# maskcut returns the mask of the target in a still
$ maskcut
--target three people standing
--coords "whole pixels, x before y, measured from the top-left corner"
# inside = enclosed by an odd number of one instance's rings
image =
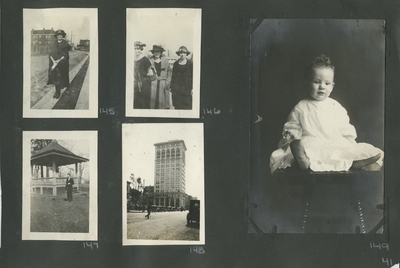
[[[139,40],[135,44],[134,79],[134,109],[163,109],[192,110],[192,94],[193,66],[192,61],[186,57],[191,53],[185,46],[181,46],[176,53],[180,58],[174,62],[172,68],[167,58],[162,53],[166,50],[160,45],[154,45],[150,51],[152,55],[149,59],[142,54],[144,45]]]

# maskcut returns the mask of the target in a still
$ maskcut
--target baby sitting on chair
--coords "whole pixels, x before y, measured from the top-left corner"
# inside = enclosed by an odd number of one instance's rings
[[[302,170],[310,169],[313,171],[346,171],[352,168],[361,168],[368,165],[374,164],[380,168],[382,166],[384,154],[382,150],[366,143],[357,143],[355,140],[357,136],[354,126],[349,123],[349,118],[346,109],[342,107],[340,103],[334,100],[329,97],[334,87],[334,68],[328,56],[322,55],[315,58],[311,63],[306,66],[305,75],[309,97],[300,101],[292,110],[284,126],[281,140],[279,143],[278,149],[273,152],[270,158],[270,163],[271,173],[278,169],[282,169],[292,166],[296,161]]]

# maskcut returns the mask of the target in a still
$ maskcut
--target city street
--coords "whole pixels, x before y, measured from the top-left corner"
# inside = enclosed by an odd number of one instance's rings
[[[194,241],[199,240],[199,224],[195,223],[191,223],[187,227],[186,220],[187,211],[182,212],[178,211],[170,212],[157,212],[151,213],[150,219],[145,218],[146,212],[130,211],[132,212],[127,212],[127,239],[168,240],[187,240]]]

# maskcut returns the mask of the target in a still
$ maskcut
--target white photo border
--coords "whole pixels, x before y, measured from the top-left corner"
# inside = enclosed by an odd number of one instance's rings
[[[26,118],[98,118],[98,12],[97,8],[47,8],[45,9],[23,9],[23,67],[23,117]],[[90,62],[88,72],[89,70],[89,96],[88,101],[89,109],[85,110],[70,110],[32,109],[30,105],[31,96],[30,92],[31,88],[31,76],[30,72],[31,68],[31,50],[30,46],[31,42],[31,25],[35,19],[45,16],[66,16],[66,14],[72,17],[90,17]]]
[[[205,188],[204,165],[204,127],[203,123],[162,123],[158,124],[140,123],[124,123],[122,127],[122,196],[122,242],[123,246],[150,245],[154,246],[161,245],[205,245]],[[132,143],[131,139],[137,140],[137,134],[142,131],[144,137],[147,133],[148,127],[158,127],[162,129],[168,129],[168,131],[176,131],[178,127],[185,128],[192,128],[191,133],[197,133],[190,136],[191,139],[197,139],[196,146],[201,153],[201,155],[195,155],[199,158],[196,173],[202,185],[201,194],[197,196],[200,201],[201,199],[200,212],[200,221],[199,240],[195,241],[185,240],[153,240],[131,239],[126,238],[128,229],[127,224],[127,212],[126,195],[127,197],[126,180],[123,174],[129,174],[130,168],[132,161]],[[146,144],[146,141],[142,141],[141,144]],[[147,143],[150,147],[153,144]]]
[[[23,189],[22,226],[22,240],[52,240],[75,241],[97,241],[98,231],[98,198],[97,194],[98,186],[98,175],[97,171],[98,163],[98,135],[97,131],[23,131],[23,172],[22,185]],[[30,218],[31,214],[30,207],[31,199],[30,183],[31,173],[30,169],[31,147],[31,139],[41,139],[88,140],[90,148],[90,175],[89,198],[89,233],[66,233],[44,232],[30,232]]]
[[[155,117],[178,118],[199,118],[200,114],[200,78],[201,56],[201,30],[202,10],[199,8],[192,8],[188,9],[180,8],[128,8],[126,11],[126,72],[126,117]],[[136,40],[135,33],[135,28],[145,24],[149,29],[149,34],[151,31],[151,27],[158,27],[149,21],[140,23],[134,20],[135,15],[136,16],[144,18],[150,18],[157,15],[160,16],[171,17],[180,16],[188,18],[188,22],[192,22],[193,28],[193,48],[187,48],[195,54],[195,59],[193,62],[193,95],[192,110],[156,109],[134,109],[133,106],[134,98],[133,89],[134,87],[133,70],[134,54],[133,45],[135,41],[140,41],[144,42],[144,40]],[[147,44],[146,48],[149,50],[153,44]],[[172,49],[178,50],[178,47]]]

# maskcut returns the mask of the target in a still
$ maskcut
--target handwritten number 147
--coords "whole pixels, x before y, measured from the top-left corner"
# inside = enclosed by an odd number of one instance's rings
[[[83,246],[84,249],[89,248],[92,250],[94,249],[98,249],[99,247],[98,243],[96,242],[91,243],[93,242],[85,242],[84,241]]]

